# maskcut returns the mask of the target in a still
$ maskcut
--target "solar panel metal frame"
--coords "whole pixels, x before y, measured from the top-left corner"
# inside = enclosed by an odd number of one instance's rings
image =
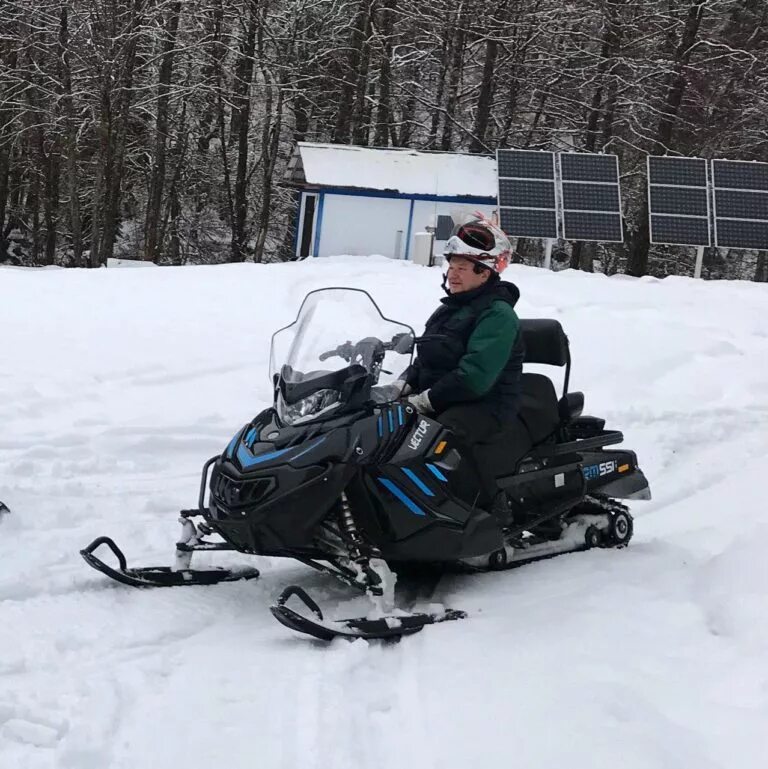
[[[621,189],[620,184],[620,172],[618,156],[610,154],[599,153],[569,152],[567,153],[558,153],[559,175],[559,189],[561,205],[562,223],[563,236],[564,240],[574,240],[578,242],[609,242],[624,243]],[[583,184],[597,186],[615,186],[617,191],[617,199],[618,205],[616,210],[601,210],[565,209],[564,183]],[[619,220],[619,238],[592,239],[586,241],[580,238],[569,238],[566,228],[566,213],[587,214],[608,214],[617,215]],[[564,178],[562,163],[562,156],[575,156],[590,157],[613,158],[616,175],[616,182],[588,181]]]
[[[722,244],[719,242],[718,229],[718,221],[727,222],[750,222],[768,224],[768,219],[755,219],[731,217],[718,217],[717,212],[716,199],[718,190],[728,191],[751,192],[768,196],[768,190],[756,190],[749,188],[717,187],[715,177],[715,163],[738,163],[742,164],[751,161],[746,161],[730,159],[713,159],[711,162],[711,175],[713,216],[712,217],[714,225],[714,246],[721,248],[728,248],[742,250],[751,250],[768,251],[768,242],[762,247],[749,247],[734,245]],[[768,163],[761,163],[759,164],[768,166]]]
[[[712,216],[709,190],[711,181],[709,165],[706,159],[702,158],[685,156],[669,156],[647,155],[646,160],[647,182],[646,186],[648,210],[649,235],[651,244],[668,245],[678,245],[698,248],[703,247],[708,247],[712,245],[712,234],[710,224]],[[707,210],[707,217],[687,214],[675,214],[661,213],[653,211],[651,201],[651,190],[652,186],[680,189],[689,189],[704,190],[706,194]],[[670,161],[683,160],[695,160],[700,161],[704,164],[705,176],[705,186],[677,184],[679,185],[653,183],[651,173],[651,157]],[[668,240],[658,240],[654,238],[653,229],[653,216],[658,216],[679,219],[692,219],[706,222],[707,243],[672,242]]]
[[[511,232],[506,233],[512,237],[527,237],[545,240],[554,240],[559,238],[560,230],[560,221],[557,194],[557,164],[555,152],[544,150],[525,150],[509,148],[496,150],[497,170],[497,197],[500,222],[502,209],[522,211],[544,211],[554,213],[555,231],[552,236],[543,236],[539,234],[531,234]],[[523,181],[553,182],[554,207],[550,208],[535,206],[502,206],[500,183],[501,179],[507,179]],[[500,170],[499,155],[505,152],[546,154],[551,155],[552,165],[552,179],[543,179],[539,177],[502,176]]]

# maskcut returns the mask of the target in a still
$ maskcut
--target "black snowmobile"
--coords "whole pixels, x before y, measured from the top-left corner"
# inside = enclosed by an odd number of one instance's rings
[[[287,627],[327,640],[339,636],[382,638],[411,634],[432,623],[461,618],[463,611],[409,612],[394,607],[394,574],[415,565],[476,571],[505,569],[535,560],[594,547],[623,547],[632,537],[633,523],[628,508],[617,499],[650,499],[649,487],[632,451],[605,448],[622,442],[622,433],[605,429],[604,420],[582,415],[583,394],[567,392],[571,360],[566,336],[556,320],[522,320],[527,363],[565,367],[564,397],[558,398],[551,380],[543,374],[524,372],[520,419],[509,428],[506,451],[494,453],[494,475],[510,509],[503,529],[497,516],[452,493],[452,479],[462,468],[461,447],[440,423],[415,412],[393,383],[410,362],[415,345],[440,342],[430,337],[417,338],[409,326],[385,318],[366,291],[330,287],[306,295],[295,322],[273,334],[270,364],[274,387],[274,405],[259,414],[236,434],[223,453],[204,464],[197,508],[181,511],[182,534],[173,567],[129,568],[122,552],[109,537],[99,537],[81,552],[88,564],[124,584],[145,587],[207,584],[258,577],[258,570],[191,569],[191,557],[195,551],[234,550],[248,554],[291,558],[334,577],[374,598],[376,608],[369,616],[339,621],[325,620],[319,607],[300,586],[287,587],[270,610]],[[94,553],[103,544],[117,557],[118,566],[109,566]],[[304,603],[311,617],[286,605],[291,596]]]

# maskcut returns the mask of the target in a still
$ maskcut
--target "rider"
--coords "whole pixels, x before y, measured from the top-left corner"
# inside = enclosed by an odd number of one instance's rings
[[[405,375],[404,393],[418,412],[432,416],[452,431],[474,467],[474,472],[458,480],[456,491],[459,496],[506,519],[506,506],[503,495],[498,495],[494,479],[486,472],[487,462],[477,460],[477,445],[503,443],[503,428],[512,422],[517,415],[524,350],[518,317],[514,309],[520,293],[516,285],[500,280],[500,274],[508,264],[511,248],[508,238],[500,228],[478,214],[476,219],[455,228],[444,249],[444,256],[449,265],[442,285],[448,295],[427,321],[424,335],[442,337],[420,343],[418,355]]]

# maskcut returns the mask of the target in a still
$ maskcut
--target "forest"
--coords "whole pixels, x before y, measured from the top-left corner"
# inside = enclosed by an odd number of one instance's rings
[[[634,275],[692,274],[695,250],[649,244],[645,168],[648,153],[768,161],[768,3],[764,0],[578,0],[229,0],[1,0],[0,5],[0,264],[100,267],[116,256],[170,265],[292,259],[297,191],[284,183],[284,171],[297,140],[491,154],[499,147],[607,152],[619,155],[626,230],[625,244],[560,244],[556,256],[570,267]],[[705,254],[704,277],[768,281],[768,254],[709,248]],[[541,244],[525,241],[517,246],[525,262],[538,263]]]

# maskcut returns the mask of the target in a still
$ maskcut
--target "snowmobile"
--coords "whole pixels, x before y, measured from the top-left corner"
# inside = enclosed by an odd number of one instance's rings
[[[394,576],[415,566],[466,571],[502,570],[551,556],[597,547],[624,547],[633,534],[633,518],[622,500],[651,498],[648,484],[632,451],[610,448],[623,441],[620,431],[606,429],[603,419],[582,415],[584,394],[568,391],[571,362],[567,337],[557,320],[521,320],[527,363],[565,367],[563,396],[559,398],[548,375],[523,372],[520,416],[505,434],[504,451],[493,450],[488,456],[507,515],[503,518],[454,493],[456,474],[464,469],[461,446],[440,422],[416,412],[402,396],[397,381],[419,345],[440,344],[442,337],[418,337],[409,325],[385,318],[369,294],[359,289],[329,288],[308,293],[294,322],[272,335],[270,363],[275,402],[239,430],[223,452],[204,463],[197,508],[180,511],[182,528],[173,566],[130,568],[121,550],[109,537],[99,537],[80,552],[88,564],[121,583],[140,587],[198,585],[258,577],[258,570],[192,569],[190,560],[195,552],[229,550],[255,555],[291,558],[339,580],[374,599],[374,609],[366,616],[330,622],[302,587],[288,586],[270,609],[277,620],[289,628],[327,641],[336,637],[395,638],[417,632],[427,625],[465,617],[461,610],[410,611],[394,608]],[[118,565],[109,565],[94,553],[102,545],[112,550]],[[289,607],[290,598],[304,605],[305,612]],[[348,340],[353,327],[357,341]]]

